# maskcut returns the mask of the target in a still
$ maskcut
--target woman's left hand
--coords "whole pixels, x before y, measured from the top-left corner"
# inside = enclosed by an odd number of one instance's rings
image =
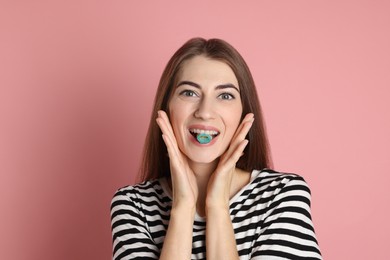
[[[237,162],[242,155],[245,148],[248,142],[245,138],[249,131],[253,123],[254,119],[254,115],[250,113],[245,116],[245,117],[237,129],[232,139],[229,147],[226,151],[221,157],[219,161],[218,165],[216,169],[212,175],[208,183],[207,191],[206,204],[206,214],[209,209],[225,209],[229,210],[229,204],[231,189],[231,185]]]

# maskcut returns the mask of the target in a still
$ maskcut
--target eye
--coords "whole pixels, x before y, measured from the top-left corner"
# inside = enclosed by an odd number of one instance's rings
[[[194,97],[198,96],[197,93],[191,90],[184,90],[180,92],[179,95],[187,97]]]
[[[228,93],[223,93],[219,95],[218,98],[225,100],[231,100],[236,98],[232,95],[233,94]]]

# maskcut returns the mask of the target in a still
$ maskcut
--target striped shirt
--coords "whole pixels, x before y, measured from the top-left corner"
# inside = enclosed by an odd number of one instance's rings
[[[303,178],[295,174],[280,173],[267,169],[261,171],[255,170],[251,173],[251,181],[236,194],[230,201],[230,214],[234,230],[238,252],[241,259],[322,259],[312,223],[310,209],[310,190]],[[169,221],[172,202],[170,189],[165,179],[158,179],[144,182],[133,186],[129,186],[119,189],[114,196],[111,205],[111,220],[113,240],[113,260],[138,259],[158,259],[161,251]],[[193,226],[193,239],[191,259],[206,259],[206,248],[205,239],[206,219],[196,215]]]

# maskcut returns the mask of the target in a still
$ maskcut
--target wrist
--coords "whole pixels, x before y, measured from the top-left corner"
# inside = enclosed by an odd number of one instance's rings
[[[206,216],[214,216],[229,215],[230,217],[230,208],[228,203],[221,203],[219,204],[207,204],[205,208]]]
[[[225,211],[225,210],[229,211],[230,203],[229,199],[212,199],[208,197],[207,199],[206,197],[205,208],[206,210],[219,211]]]
[[[171,214],[170,212],[171,217],[183,219],[190,218],[194,218],[194,217],[196,213],[196,206],[187,205],[179,204],[174,204],[173,206],[172,204]]]

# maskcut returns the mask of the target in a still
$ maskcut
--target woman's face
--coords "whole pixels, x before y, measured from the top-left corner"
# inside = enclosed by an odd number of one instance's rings
[[[197,56],[184,62],[175,82],[178,82],[174,87],[173,94],[169,102],[169,114],[174,133],[180,150],[194,163],[209,163],[214,161],[218,158],[226,151],[235,132],[240,122],[242,111],[242,107],[240,95],[240,87],[233,71],[226,63],[208,58],[203,56]],[[204,133],[212,135],[212,139],[209,143],[203,144],[198,141],[197,136],[203,129]]]

